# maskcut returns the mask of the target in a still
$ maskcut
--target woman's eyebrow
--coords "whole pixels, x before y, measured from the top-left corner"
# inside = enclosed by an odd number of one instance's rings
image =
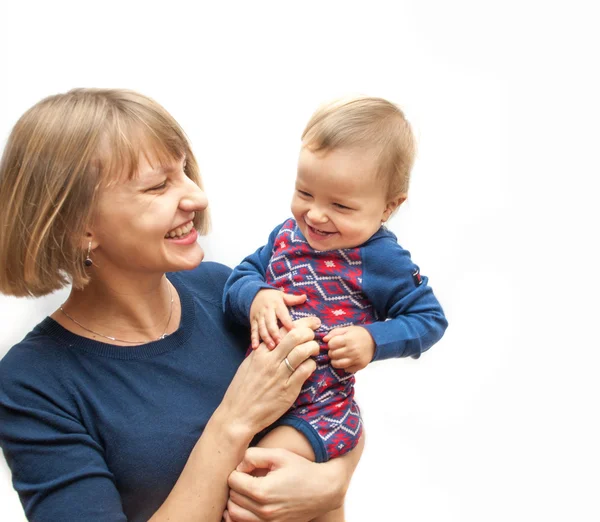
[[[179,164],[169,164],[167,165],[159,166],[158,171],[161,173],[169,173],[177,171],[180,167]]]
[[[155,167],[151,167],[142,174],[149,176],[158,176],[178,171],[179,165],[175,164],[167,164],[165,165],[158,165]]]

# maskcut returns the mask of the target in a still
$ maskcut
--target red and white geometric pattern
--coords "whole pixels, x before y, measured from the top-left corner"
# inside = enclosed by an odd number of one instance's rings
[[[354,375],[334,368],[330,364],[327,350],[323,348],[323,337],[333,328],[373,322],[377,320],[376,313],[362,291],[362,264],[359,248],[336,250],[322,252],[314,251],[301,235],[294,220],[290,218],[282,227],[275,241],[271,259],[266,274],[266,282],[288,293],[308,295],[304,304],[289,308],[293,319],[309,316],[318,316],[322,323],[316,334],[316,339],[321,345],[321,352],[315,357],[317,368],[306,382],[299,396],[288,414],[299,416],[311,424],[324,442],[330,459],[343,454],[355,447],[362,432],[362,423],[358,407],[354,401]]]

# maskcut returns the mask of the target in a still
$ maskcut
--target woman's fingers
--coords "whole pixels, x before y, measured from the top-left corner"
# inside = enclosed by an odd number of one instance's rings
[[[320,320],[316,317],[312,316],[295,321],[295,327],[286,334],[278,345],[272,352],[275,353],[283,359],[298,345],[314,339],[314,331],[321,325]]]
[[[282,340],[273,350],[269,350],[265,344],[261,344],[242,362],[229,386],[221,405],[227,415],[253,434],[272,423],[286,411],[297,397],[303,383],[314,370],[316,365],[309,357],[318,353],[319,348],[314,339],[314,329],[320,325],[318,318],[312,317],[298,322],[294,328],[284,336]]]
[[[230,490],[230,501],[238,507],[252,512],[253,513],[259,513],[262,506],[256,501],[251,498],[244,495],[234,490]]]
[[[285,357],[283,363],[288,372],[296,371],[302,364],[304,362],[312,356],[316,356],[319,352],[319,344],[313,340],[295,346],[291,352],[286,357],[289,364],[293,370],[291,370],[285,362]]]
[[[316,316],[307,316],[309,317],[304,317],[295,321],[294,322],[295,328],[302,327],[307,327],[313,330],[318,329],[321,325],[320,319]]]
[[[316,369],[316,362],[312,359],[307,359],[300,364],[290,376],[288,380],[291,386],[298,388],[298,394],[302,386],[302,385],[307,379]]]
[[[239,495],[244,496],[256,501],[260,495],[260,494],[256,492],[257,486],[256,477],[251,476],[248,472],[242,472],[237,470],[232,471],[228,479],[228,484],[232,492],[236,491]],[[256,466],[256,468],[260,468],[262,466]]]
[[[224,518],[225,522],[261,522],[260,518],[252,512],[236,503],[230,498],[227,503],[227,509],[226,511],[228,518]]]
[[[250,447],[244,452],[244,457],[235,470],[245,473],[249,473],[257,469],[273,469],[281,466],[285,460],[286,454],[285,450],[274,448]],[[231,488],[238,489],[235,484],[230,482],[229,484]]]

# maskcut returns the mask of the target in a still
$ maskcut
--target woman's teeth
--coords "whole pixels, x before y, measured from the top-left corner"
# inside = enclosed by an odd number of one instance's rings
[[[186,235],[192,230],[193,226],[193,221],[189,221],[185,226],[179,227],[169,232],[165,235],[165,238],[173,238],[177,237],[178,238],[182,237]]]

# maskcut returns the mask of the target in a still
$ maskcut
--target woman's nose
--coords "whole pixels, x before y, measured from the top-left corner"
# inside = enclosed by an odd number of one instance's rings
[[[206,209],[208,205],[208,200],[204,191],[197,186],[198,185],[193,184],[193,188],[181,198],[179,206],[183,211],[190,212],[200,211]]]

